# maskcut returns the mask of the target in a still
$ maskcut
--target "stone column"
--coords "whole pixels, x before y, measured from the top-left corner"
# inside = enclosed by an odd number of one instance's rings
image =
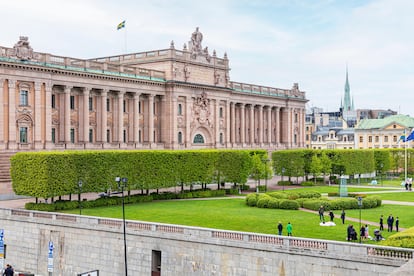
[[[139,109],[139,104],[140,92],[139,94],[138,92],[134,94],[133,101],[133,140],[137,148],[138,146],[139,148],[139,116],[140,118]]]
[[[45,105],[45,103],[43,99],[44,97],[42,89],[42,83],[36,82],[34,84],[33,90],[34,96],[33,117],[33,137],[34,139],[33,144],[34,148],[38,149],[42,149],[43,145],[42,144],[42,133],[41,129],[42,125],[42,115],[44,111]]]
[[[86,145],[89,141],[89,102],[90,92],[91,88],[87,87],[86,86],[83,90],[83,105],[82,112],[80,112],[80,114],[79,118],[82,118],[82,131],[83,135],[81,136],[84,144]]]
[[[17,149],[16,121],[16,95],[18,95],[19,94],[16,87],[16,81],[14,80],[9,80],[8,85],[8,107],[6,111],[9,117],[8,118],[8,126],[7,130],[8,136],[8,149]]]
[[[276,107],[275,110],[275,126],[276,130],[275,137],[275,142],[277,146],[279,146],[281,141],[280,140],[281,135],[280,134],[280,107]]]
[[[42,130],[43,134],[44,148],[46,149],[53,148],[52,141],[52,84],[48,82],[44,83],[43,90],[44,88],[45,102],[45,106],[43,116],[43,124],[42,122],[43,128]],[[56,136],[55,139],[57,138]]]
[[[170,126],[169,134],[166,141],[163,141],[167,144],[169,144],[169,148],[172,149],[179,148],[178,139],[178,120],[177,122],[178,114],[178,99],[176,95],[175,94],[171,94],[170,96],[171,102],[169,105],[171,110],[169,114],[171,115],[169,116],[165,116],[163,117],[164,119]],[[185,142],[185,137],[183,131],[182,134],[182,142]],[[183,105],[181,111],[181,116],[185,113]]]
[[[242,103],[240,106],[241,118],[240,128],[241,130],[241,143],[243,147],[245,143],[245,104]]]
[[[4,95],[5,91],[4,87],[6,82],[5,83],[5,79],[1,78],[0,79],[0,149],[4,149],[5,135],[4,128],[7,123],[5,120],[5,108],[6,104]]]
[[[148,141],[150,145],[151,146],[154,142],[154,95],[150,94],[148,96]]]
[[[271,141],[271,132],[272,134],[271,127],[271,115],[272,107],[270,106],[268,106],[267,111],[267,142],[269,145],[270,147]]]
[[[107,143],[106,132],[107,134],[107,102],[108,90],[102,90],[100,99],[101,101],[101,113],[99,117],[100,117],[101,123],[99,129],[100,127],[100,139],[103,145]]]
[[[67,85],[64,89],[64,142],[65,144],[69,144],[70,142],[70,138],[71,118],[70,101],[71,91],[72,87],[68,86]]]
[[[230,102],[228,101],[226,101],[226,116],[225,114],[226,129],[224,137],[224,140],[226,147],[229,147],[230,139]]]
[[[114,131],[117,131],[118,136],[113,136],[116,137],[117,137],[118,142],[121,144],[123,143],[123,132],[124,128],[123,123],[124,120],[123,119],[124,112],[123,108],[124,96],[125,91],[119,91],[118,94],[118,100],[116,113],[117,115],[117,128],[114,129]]]
[[[219,103],[217,99],[214,102],[214,122],[215,120],[214,127],[214,141],[212,141],[212,145],[216,147],[220,144],[219,134],[220,132],[220,126],[219,121],[220,123],[219,108]]]
[[[230,133],[230,141],[232,145],[233,146],[236,141],[236,127],[235,110],[236,106],[234,102],[232,103],[230,103],[231,114]]]
[[[255,121],[254,110],[254,106],[252,103],[250,106],[250,135],[249,139],[250,141],[250,145],[254,145],[255,143],[255,138],[254,140],[255,134]]]
[[[258,132],[259,143],[260,147],[263,143],[263,123],[264,119],[263,114],[263,107],[261,104],[259,107],[259,117],[258,115],[259,121],[258,119],[259,123],[259,134]]]
[[[286,122],[283,123],[286,125],[282,127],[285,129],[287,129],[286,141],[285,141],[289,148],[293,147],[292,146],[292,121],[293,123],[292,116],[292,108],[288,107],[287,109],[286,107],[286,114],[287,118]]]
[[[186,98],[186,102],[185,123],[186,128],[185,137],[185,141],[182,141],[185,143],[186,147],[186,148],[190,148],[192,143],[191,136],[191,110],[192,98],[191,96],[187,96]]]

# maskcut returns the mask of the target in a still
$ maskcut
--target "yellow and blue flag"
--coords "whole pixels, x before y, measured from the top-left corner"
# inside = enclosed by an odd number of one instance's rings
[[[117,30],[119,30],[125,27],[125,20],[123,21],[117,25]]]

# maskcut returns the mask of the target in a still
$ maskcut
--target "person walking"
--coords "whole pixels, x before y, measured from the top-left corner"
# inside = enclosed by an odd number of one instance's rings
[[[282,223],[281,222],[280,220],[277,227],[278,229],[278,235],[282,235],[283,227]]]
[[[380,224],[380,229],[378,230],[383,231],[384,230],[383,221],[383,215],[381,215],[380,217],[379,226]]]
[[[398,232],[399,230],[399,219],[397,216],[395,222],[396,231]]]
[[[6,268],[3,274],[5,276],[12,276],[14,275],[14,271],[13,267],[9,264],[8,265],[7,263]]]
[[[320,217],[320,221],[324,223],[325,223],[324,216],[324,207],[321,205],[318,211]]]
[[[345,213],[344,209],[342,209],[341,218],[343,225],[345,221]]]
[[[364,231],[366,231],[365,226],[362,226],[360,230],[360,238],[361,240],[365,239],[366,232]]]
[[[365,226],[365,238],[368,239],[369,237],[369,228],[367,224]]]
[[[331,210],[329,213],[331,223],[332,221],[333,223],[334,218],[334,214]]]
[[[293,228],[290,222],[288,222],[287,226],[287,230],[288,236],[292,236],[292,232]]]

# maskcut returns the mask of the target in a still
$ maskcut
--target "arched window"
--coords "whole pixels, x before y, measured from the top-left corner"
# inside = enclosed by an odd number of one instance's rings
[[[222,118],[223,118],[223,109],[224,108],[220,107],[219,112],[219,117]]]
[[[219,138],[220,145],[221,144],[223,144],[223,133],[220,133]]]
[[[204,137],[200,134],[196,134],[194,138],[193,143],[196,143],[194,144],[198,143],[203,144],[204,142]]]
[[[181,144],[182,144],[182,132],[178,132],[178,143]]]

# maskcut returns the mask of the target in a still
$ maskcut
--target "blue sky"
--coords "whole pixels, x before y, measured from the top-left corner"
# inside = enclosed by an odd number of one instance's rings
[[[78,58],[88,58],[168,48],[173,39],[176,49],[182,49],[183,44],[188,42],[193,31],[198,27],[204,36],[203,47],[208,46],[211,53],[214,48],[220,58],[227,52],[231,68],[230,77],[232,81],[242,82],[281,88],[290,88],[297,81],[309,100],[308,107],[316,106],[328,111],[337,111],[344,93],[346,66],[348,66],[351,92],[356,108],[389,109],[413,116],[414,88],[414,38],[412,34],[414,1],[406,0],[345,1],[323,0],[270,0],[254,1],[212,0],[208,1],[166,0],[138,1],[74,0],[69,1],[57,0],[22,0],[3,2],[0,14],[1,32],[0,45],[10,47],[16,43],[20,35],[28,35],[32,47],[36,51]],[[126,28],[117,32],[116,25],[126,19]]]

